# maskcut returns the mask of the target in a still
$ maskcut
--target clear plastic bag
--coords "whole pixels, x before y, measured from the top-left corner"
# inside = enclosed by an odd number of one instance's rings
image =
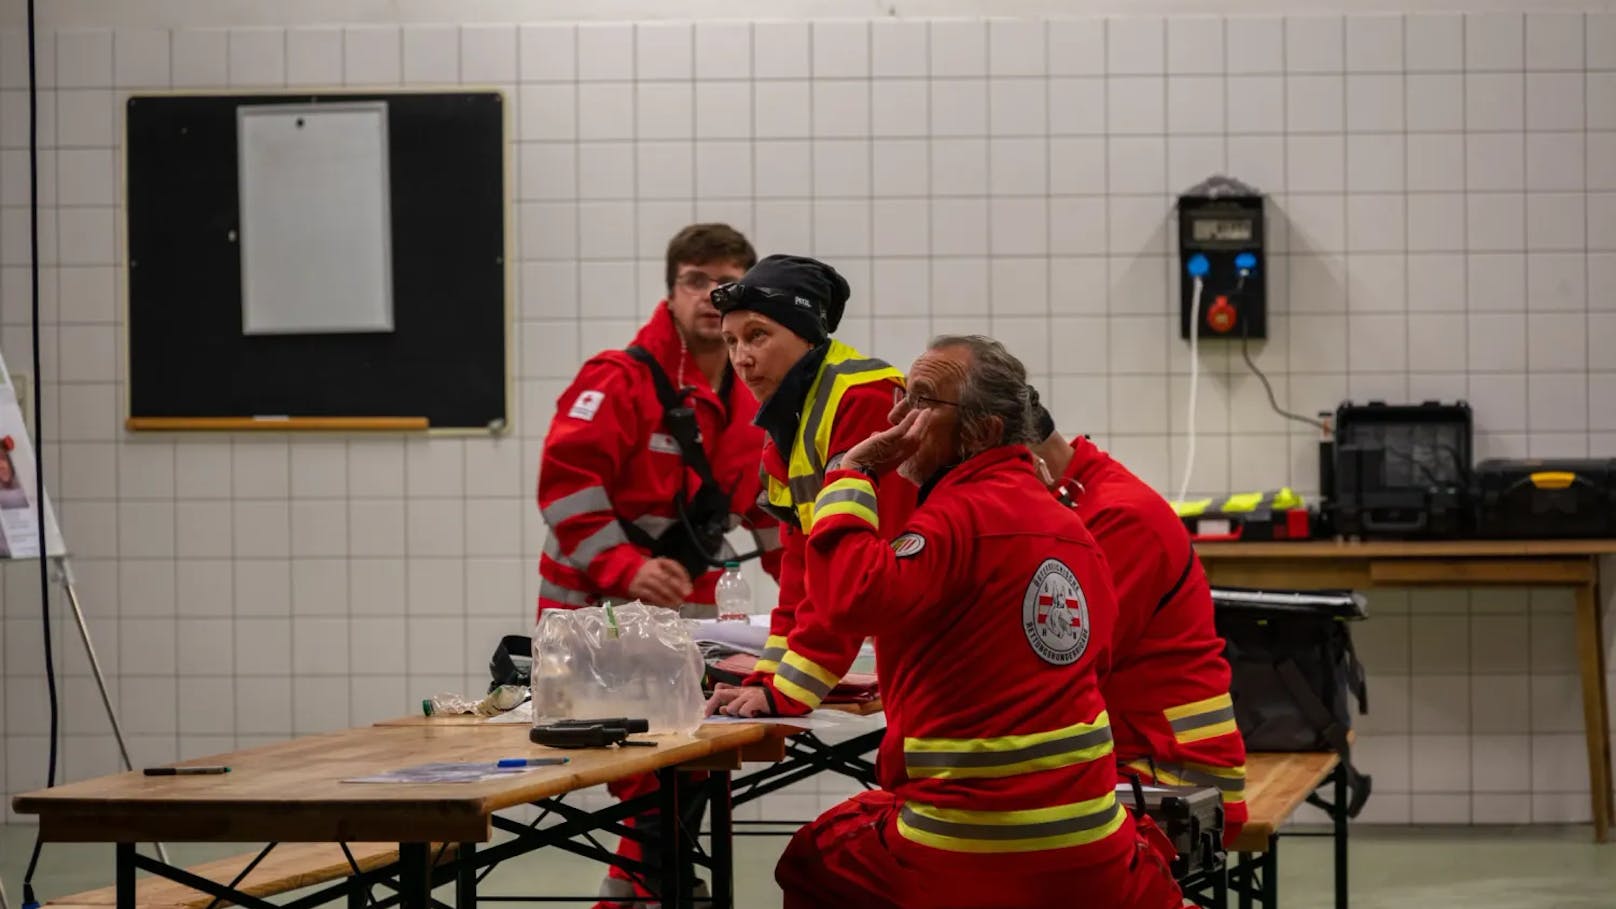
[[[535,725],[557,720],[624,717],[647,719],[651,734],[695,731],[702,721],[704,704],[701,687],[703,661],[686,625],[675,611],[634,602],[621,606],[586,607],[573,610],[546,610],[533,634],[532,693]]]

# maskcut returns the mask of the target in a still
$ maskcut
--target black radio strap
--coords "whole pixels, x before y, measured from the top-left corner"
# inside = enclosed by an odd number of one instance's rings
[[[703,486],[717,486],[708,458],[698,440],[683,428],[674,424],[668,417],[672,412],[685,407],[683,396],[676,391],[665,372],[649,351],[638,345],[627,347],[626,352],[649,369],[659,401],[663,409],[663,425],[680,449],[681,457],[690,468],[695,471]]]

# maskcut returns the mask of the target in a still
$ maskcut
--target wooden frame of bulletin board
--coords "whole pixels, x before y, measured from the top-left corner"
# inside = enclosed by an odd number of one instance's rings
[[[129,391],[128,430],[268,430],[499,432],[506,430],[512,391],[508,121],[508,106],[500,91],[455,89],[397,92],[330,91],[135,95],[126,102],[125,151]],[[320,170],[342,140],[326,129],[343,110],[349,113],[348,148],[369,143],[338,177]],[[257,134],[241,149],[247,123],[271,120],[282,117],[268,141]],[[259,182],[248,173],[310,174],[309,181]],[[264,218],[259,200],[244,218],[242,203],[246,186],[277,214]],[[276,270],[244,266],[248,251]],[[368,221],[353,210],[366,201],[375,206]],[[350,128],[368,113],[370,134]],[[274,195],[277,184],[308,204]],[[285,308],[265,318],[264,302]],[[307,264],[305,275],[285,263]]]

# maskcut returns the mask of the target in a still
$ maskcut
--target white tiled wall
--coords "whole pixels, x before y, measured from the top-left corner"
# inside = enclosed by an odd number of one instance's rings
[[[138,761],[151,764],[405,713],[425,695],[478,689],[496,636],[528,626],[542,531],[531,497],[540,444],[555,398],[585,354],[624,342],[658,299],[665,239],[691,219],[724,219],[748,231],[761,250],[812,253],[834,261],[856,288],[843,339],[905,365],[935,332],[989,331],[1024,358],[1065,430],[1090,432],[1160,488],[1182,470],[1188,357],[1177,336],[1173,196],[1213,172],[1230,172],[1271,194],[1270,338],[1250,350],[1290,409],[1308,414],[1352,398],[1468,398],[1476,409],[1478,455],[1616,455],[1616,17],[1604,13],[1077,19],[351,25],[320,20],[285,28],[171,28],[119,13],[119,28],[47,31],[41,49],[43,311],[48,469],[97,644]],[[494,85],[509,93],[515,294],[513,433],[502,439],[173,437],[124,434],[121,106],[132,90],[443,85]],[[1402,594],[1377,594],[1359,637],[1374,691],[1358,754],[1378,784],[1367,818],[1386,822],[1579,820],[1588,816],[1569,602],[1551,593]],[[1276,417],[1236,350],[1210,343],[1203,353],[1195,490],[1316,485],[1313,433]],[[13,370],[29,371],[24,65],[20,34],[0,33],[0,346]],[[46,726],[34,572],[19,565],[4,570],[4,782],[9,793],[41,784]],[[80,647],[58,620],[67,774],[110,772],[116,758]],[[783,809],[802,818],[838,793],[828,786]]]

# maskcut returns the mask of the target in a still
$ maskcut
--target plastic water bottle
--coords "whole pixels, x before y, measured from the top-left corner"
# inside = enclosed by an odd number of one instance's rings
[[[719,621],[749,621],[748,616],[752,609],[752,595],[749,585],[741,573],[739,561],[727,561],[724,572],[716,584],[716,602]]]

